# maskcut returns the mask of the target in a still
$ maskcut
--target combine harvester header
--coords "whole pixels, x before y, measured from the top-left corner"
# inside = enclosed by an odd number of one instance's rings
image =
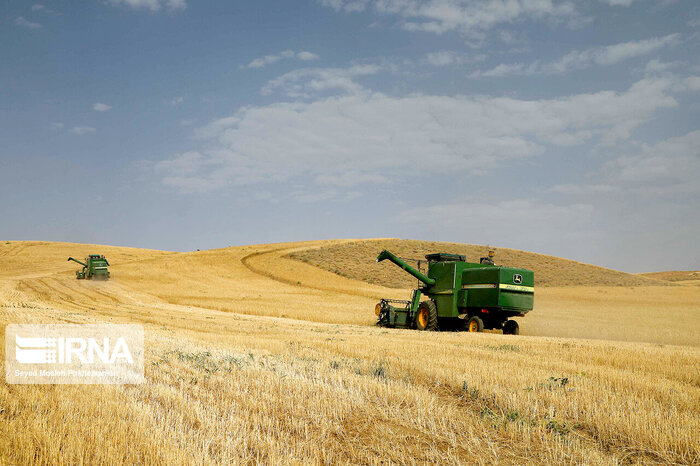
[[[390,327],[411,328],[422,330],[437,330],[441,328],[465,328],[471,332],[480,332],[486,329],[502,329],[504,334],[519,334],[519,324],[510,318],[524,315],[534,308],[534,271],[525,269],[497,266],[493,263],[494,252],[489,250],[489,256],[481,258],[481,263],[466,262],[466,256],[442,253],[429,254],[425,256],[428,263],[427,275],[423,273],[389,251],[383,250],[377,258],[377,262],[389,260],[419,280],[422,286],[414,290],[410,301],[383,299],[376,305],[375,312],[378,317],[378,325]],[[430,299],[421,302],[422,294]]]

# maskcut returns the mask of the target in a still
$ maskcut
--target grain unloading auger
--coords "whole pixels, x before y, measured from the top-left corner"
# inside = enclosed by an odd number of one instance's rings
[[[437,330],[441,328],[465,328],[471,332],[479,332],[485,329],[502,329],[504,334],[519,334],[519,325],[511,317],[522,316],[534,308],[534,273],[530,270],[493,265],[493,251],[479,263],[466,262],[465,256],[453,254],[439,253],[425,255],[428,265],[427,275],[385,249],[377,256],[377,262],[389,260],[419,280],[421,284],[413,293],[410,301],[383,299],[375,306],[379,326],[411,328],[422,330]],[[421,296],[427,296],[427,300],[421,301]]]
[[[104,255],[91,254],[82,262],[69,256],[68,261],[73,261],[83,266],[83,268],[76,271],[76,279],[83,279],[108,280],[110,276],[108,269],[109,264]]]

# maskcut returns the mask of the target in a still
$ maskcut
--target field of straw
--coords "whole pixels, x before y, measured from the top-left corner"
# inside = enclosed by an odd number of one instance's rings
[[[434,463],[479,464],[699,464],[700,455],[700,286],[622,273],[555,258],[505,250],[498,250],[496,261],[535,269],[537,284],[535,310],[520,320],[521,336],[382,329],[374,326],[373,306],[380,297],[406,298],[413,281],[382,284],[383,264],[374,264],[375,250],[388,244],[402,255],[421,254],[424,247],[465,254],[476,261],[484,248],[438,244],[417,245],[396,240],[339,240],[250,246],[182,253],[62,243],[0,242],[0,323],[139,323],[146,329],[146,382],[139,385],[100,386],[12,385],[0,382],[0,464],[148,463],[163,464],[219,463],[316,464]],[[104,253],[112,264],[110,282],[75,280],[77,264],[65,261],[68,256],[82,258],[89,253]],[[585,275],[585,282],[563,283],[548,267]]]

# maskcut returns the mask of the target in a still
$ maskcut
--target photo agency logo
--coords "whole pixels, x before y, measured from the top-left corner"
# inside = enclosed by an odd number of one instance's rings
[[[142,383],[144,379],[143,347],[144,335],[143,327],[139,325],[92,324],[78,325],[59,324],[55,325],[32,324],[22,325],[7,325],[5,333],[6,381],[12,384],[131,384]]]

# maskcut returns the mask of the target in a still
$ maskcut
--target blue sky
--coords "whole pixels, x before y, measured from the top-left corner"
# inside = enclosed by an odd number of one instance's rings
[[[393,237],[464,242],[532,250],[633,272],[674,269],[700,269],[700,11],[696,1],[598,0],[583,2],[544,0],[359,0],[249,1],[135,0],[25,2],[7,0],[0,7],[0,239],[90,242],[174,250],[191,250],[253,243],[351,237]]]

